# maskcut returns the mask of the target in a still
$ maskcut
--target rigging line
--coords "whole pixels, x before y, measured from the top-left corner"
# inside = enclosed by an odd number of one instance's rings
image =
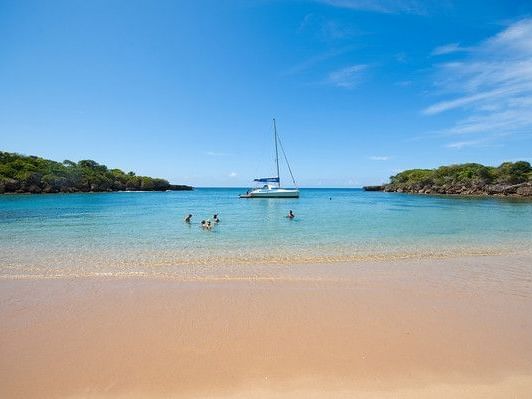
[[[278,185],[280,188],[280,177],[279,166],[278,147],[278,139],[277,137],[276,122],[274,117],[273,122],[274,131],[275,149],[275,156],[276,166]]]
[[[279,134],[277,134],[277,138],[279,142],[279,144],[285,160],[287,164],[290,175],[293,183],[296,188],[297,188],[297,184],[295,180],[289,163],[280,138]]]

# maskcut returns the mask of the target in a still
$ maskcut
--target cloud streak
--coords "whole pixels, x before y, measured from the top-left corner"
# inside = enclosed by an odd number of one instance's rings
[[[472,146],[476,146],[480,144],[484,143],[484,140],[470,140],[466,141],[461,141],[449,143],[444,146],[448,148],[461,149],[465,147]]]
[[[293,66],[284,72],[285,76],[297,74],[305,71],[315,66],[328,60],[336,57],[350,52],[356,48],[353,46],[347,46],[340,48],[331,50],[327,52],[313,56],[298,64]]]
[[[324,41],[328,41],[348,39],[361,33],[353,25],[342,23],[336,20],[328,19],[310,12],[303,19],[299,27],[298,31],[312,33]]]
[[[390,14],[409,14],[426,15],[427,13],[426,2],[422,2],[417,0],[316,0],[334,7],[350,9],[354,10],[374,12]]]
[[[353,65],[336,70],[330,73],[327,80],[329,83],[335,86],[349,89],[354,87],[360,83],[363,73],[367,68],[369,66],[362,64],[356,64],[358,65]]]
[[[370,156],[369,159],[375,161],[386,161],[392,158],[389,156]]]
[[[470,50],[469,48],[463,47],[460,46],[460,43],[451,43],[437,47],[432,51],[431,55],[436,56],[443,55],[460,52],[465,52]]]
[[[463,60],[436,65],[435,77],[436,94],[446,98],[427,107],[422,111],[426,115],[435,115],[458,110],[460,117],[442,132],[446,135],[468,135],[470,138],[447,144],[448,148],[460,149],[467,146],[483,145],[487,141],[495,140],[517,134],[530,134],[532,127],[532,19],[523,19],[510,25],[505,29],[474,47],[464,49],[456,43],[435,49],[433,55],[467,52]]]

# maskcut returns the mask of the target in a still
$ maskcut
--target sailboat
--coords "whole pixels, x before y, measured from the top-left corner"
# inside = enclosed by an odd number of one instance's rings
[[[240,198],[299,198],[299,191],[291,170],[290,166],[277,132],[275,119],[273,119],[274,133],[275,151],[276,177],[255,178],[253,182],[265,184],[263,186],[248,190],[245,194],[241,194]],[[280,146],[282,152],[295,188],[282,188],[280,179],[279,156],[278,146]]]

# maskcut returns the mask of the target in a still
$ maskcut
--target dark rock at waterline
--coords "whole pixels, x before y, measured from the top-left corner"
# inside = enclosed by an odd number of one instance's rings
[[[410,186],[398,186],[391,184],[387,184],[383,186],[382,190],[376,189],[371,189],[367,190],[365,186],[364,191],[378,191],[404,193],[452,195],[475,196],[500,196],[523,197],[532,197],[532,183],[526,183],[507,185],[503,184],[483,185],[454,185],[448,184],[441,186],[436,185],[432,186],[426,185],[422,187],[416,185]],[[372,188],[381,186],[369,186]]]
[[[365,191],[384,191],[385,187],[384,185],[375,185],[373,186],[364,186],[363,189]]]
[[[184,185],[173,185],[171,184],[167,189],[167,190],[176,191],[192,191],[193,189],[193,187],[192,186]]]

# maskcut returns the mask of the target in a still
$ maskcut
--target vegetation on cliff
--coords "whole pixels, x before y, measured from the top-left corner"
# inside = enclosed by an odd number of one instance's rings
[[[517,162],[506,162],[497,167],[493,167],[472,163],[444,166],[434,169],[413,169],[404,171],[390,177],[390,183],[381,187],[385,191],[422,193],[429,194],[449,194],[478,195],[487,194],[532,196],[532,168],[529,162],[519,161]]]
[[[125,190],[130,191],[142,190],[147,191],[182,190],[189,190],[193,187],[178,185],[172,185],[165,179],[137,176],[132,172],[126,173],[119,169],[110,169],[92,160],[82,160],[77,163],[66,159],[62,163],[37,157],[5,152],[0,152],[0,193],[47,193],[70,192],[96,192]]]

